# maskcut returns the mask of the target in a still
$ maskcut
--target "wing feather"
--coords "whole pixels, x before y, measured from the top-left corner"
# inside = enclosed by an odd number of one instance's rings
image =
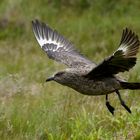
[[[140,43],[138,36],[133,32],[127,28],[123,30],[122,36],[118,50],[111,56],[106,59],[103,61],[98,65],[94,68],[86,75],[85,76],[92,79],[93,78],[99,76],[108,76],[119,73],[120,72],[129,71],[136,63],[136,55],[138,52],[139,47]]]
[[[76,51],[72,43],[70,42],[61,35],[55,30],[54,30],[47,25],[38,21],[39,20],[34,20],[36,21],[32,21],[33,29],[34,34],[39,44],[43,50],[47,53],[48,57],[57,61],[65,64],[69,67],[80,68],[78,67],[83,67],[89,65],[89,66],[92,65],[92,66],[95,65],[92,61],[89,60],[78,52],[79,51]]]

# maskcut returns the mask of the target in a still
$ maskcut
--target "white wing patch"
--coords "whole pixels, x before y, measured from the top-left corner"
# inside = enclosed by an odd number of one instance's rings
[[[38,42],[42,49],[42,46],[48,42],[46,38],[43,39],[40,35],[39,39],[35,33],[34,33],[36,38]]]
[[[46,45],[50,45],[52,46],[52,44],[56,47],[47,47],[49,48],[45,47],[45,51],[53,51],[53,52],[57,50],[70,51],[74,50],[73,47],[73,45],[71,43],[58,33],[57,32],[57,31],[52,29],[47,25],[36,20],[37,21],[32,22],[33,26],[33,31],[38,42],[42,49],[43,49],[43,46]]]
[[[124,53],[127,52],[128,48],[128,45],[124,44],[121,44],[119,48],[118,49],[118,50],[122,50]]]
[[[125,57],[129,58],[132,57],[136,57],[136,55],[138,51],[140,42],[137,35],[133,32],[127,28],[123,30],[123,32],[119,48],[118,49],[114,54],[118,51],[122,51],[124,57],[127,58]]]
[[[41,47],[41,48],[46,44],[53,44],[57,46],[54,50],[52,48],[52,51],[54,51],[61,47],[63,47],[63,45],[61,43],[56,41],[57,40],[52,40],[52,39],[50,36],[49,39],[45,38],[47,37],[43,38],[44,35],[45,37],[45,32],[43,36],[40,35],[42,34],[38,34],[38,36],[34,30],[34,32],[35,36],[38,42]],[[49,50],[51,50],[50,48]]]

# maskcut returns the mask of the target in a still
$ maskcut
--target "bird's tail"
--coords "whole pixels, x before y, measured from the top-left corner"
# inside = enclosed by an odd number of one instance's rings
[[[140,89],[140,83],[135,83],[123,82],[121,81],[120,83],[122,88],[125,89],[137,90]]]

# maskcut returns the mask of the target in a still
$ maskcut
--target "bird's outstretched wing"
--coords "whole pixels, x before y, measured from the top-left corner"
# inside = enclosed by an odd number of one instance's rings
[[[100,76],[108,76],[119,73],[120,72],[129,71],[136,63],[136,55],[138,51],[140,43],[140,42],[137,35],[133,32],[127,28],[123,30],[121,41],[118,49],[114,54],[103,61],[89,72],[86,76],[87,77],[92,79],[92,78]]]
[[[73,45],[66,39],[55,30],[54,30],[47,25],[38,21],[39,20],[34,20],[36,21],[32,21],[33,31],[38,42],[41,47],[47,54],[49,58],[53,59],[62,63],[66,65],[71,68],[71,67],[74,68],[85,67],[83,66],[94,64],[94,63],[86,58],[77,51],[75,49]]]

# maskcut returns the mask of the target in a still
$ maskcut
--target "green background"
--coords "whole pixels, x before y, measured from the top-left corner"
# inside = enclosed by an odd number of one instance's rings
[[[125,27],[131,28],[134,31],[140,36],[140,0],[122,0],[70,0],[68,1],[62,0],[2,0],[0,2],[0,139],[5,140],[90,140],[123,140],[127,139],[132,140],[140,140],[140,91],[131,91],[125,90],[120,93],[132,111],[131,115],[121,106],[117,97],[114,93],[110,95],[110,102],[116,109],[115,114],[113,117],[105,106],[105,97],[101,96],[95,97],[82,95],[71,89],[60,85],[54,82],[45,83],[45,79],[57,71],[65,67],[53,61],[48,59],[46,55],[40,48],[33,34],[32,29],[31,20],[38,19],[48,24],[66,37],[75,44],[76,48],[92,60],[98,62],[102,61],[106,57],[114,52],[118,47],[122,32]],[[127,72],[119,75],[129,81],[140,82],[140,52],[138,55],[137,65],[129,73]]]

